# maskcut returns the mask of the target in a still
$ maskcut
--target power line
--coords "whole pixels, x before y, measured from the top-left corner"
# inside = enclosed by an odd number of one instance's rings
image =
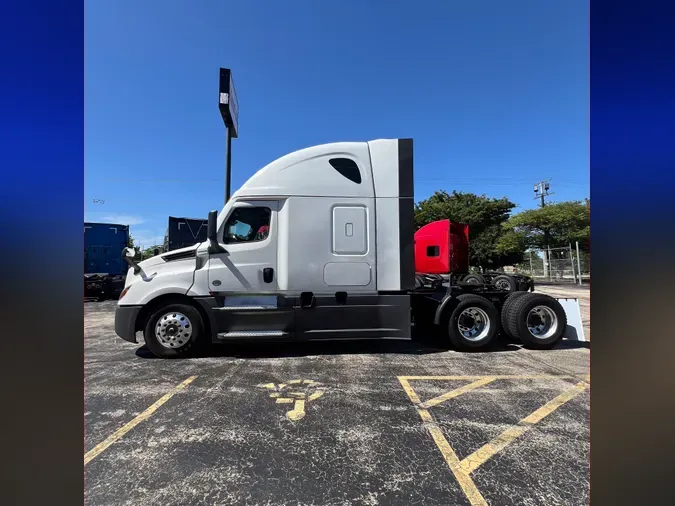
[[[437,176],[418,175],[414,176],[414,180],[428,180],[451,181],[458,181],[481,182],[487,180],[492,181],[515,182],[526,182],[532,180],[528,177],[523,176],[521,177],[511,177],[487,175],[483,176]],[[586,179],[577,179],[555,178],[558,183],[562,182],[569,184],[575,184],[573,183],[584,184],[588,182]]]
[[[506,184],[511,185],[515,185],[521,182],[528,182],[530,179],[526,177],[509,177],[487,176],[476,177],[458,176],[443,177],[441,176],[414,176],[415,181],[434,181],[450,183]],[[163,178],[155,178],[131,179],[125,178],[125,181],[137,183],[149,183],[153,184],[160,183],[192,184],[199,183],[209,184],[222,182],[221,180],[215,179],[185,179]],[[589,185],[588,181],[580,179],[556,179],[557,182],[566,185]],[[118,181],[120,178],[101,178],[98,182],[109,182]]]

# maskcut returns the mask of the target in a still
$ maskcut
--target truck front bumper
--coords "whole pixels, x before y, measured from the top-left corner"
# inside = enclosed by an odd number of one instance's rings
[[[136,334],[136,323],[137,317],[143,306],[117,306],[115,314],[115,333],[120,337],[125,340],[133,343],[137,343]]]

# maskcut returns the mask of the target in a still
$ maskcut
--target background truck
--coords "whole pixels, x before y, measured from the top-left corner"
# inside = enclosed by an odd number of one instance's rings
[[[416,280],[417,284],[441,280],[447,281],[449,273],[462,274],[457,280],[465,283],[481,285],[491,285],[491,288],[509,292],[522,291],[534,291],[534,281],[531,277],[519,274],[508,274],[497,272],[490,272],[479,274],[469,273],[469,225],[457,223],[447,220],[439,220],[423,226],[415,233],[415,268],[417,275]],[[446,237],[451,237],[445,245]]]
[[[123,288],[128,267],[122,259],[122,251],[128,246],[129,236],[129,226],[119,224],[84,222],[84,294],[85,298],[95,298],[102,300],[119,294]]]
[[[207,240],[206,234],[207,230],[207,220],[201,219],[178,217],[169,217],[168,222],[168,227],[165,235],[164,244],[164,251],[171,251],[191,246],[195,244],[203,242]]]
[[[435,243],[423,246],[424,260],[415,251],[412,139],[388,139],[365,142],[344,142],[315,146],[282,156],[257,172],[235,193],[219,214],[211,210],[207,222],[207,241],[135,263],[131,250],[124,257],[130,268],[116,311],[115,332],[123,339],[137,343],[136,332],[142,332],[149,351],[160,357],[186,356],[213,342],[413,337],[413,328],[423,332],[439,330],[443,342],[463,350],[483,349],[502,331],[531,348],[551,348],[565,335],[572,337],[581,330],[577,307],[570,314],[559,301],[547,295],[523,291],[509,292],[497,289],[494,285],[462,282],[468,268],[468,228],[445,221],[434,234]],[[428,282],[416,274],[416,263],[447,268],[448,281]]]

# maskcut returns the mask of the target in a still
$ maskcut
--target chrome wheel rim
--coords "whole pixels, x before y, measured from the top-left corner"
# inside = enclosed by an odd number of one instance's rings
[[[188,317],[181,313],[177,312],[170,312],[161,316],[157,322],[155,329],[155,335],[159,343],[164,347],[170,349],[175,349],[183,346],[188,343],[192,335],[192,325]]]
[[[490,330],[491,324],[489,317],[485,311],[476,307],[471,307],[463,310],[460,314],[457,321],[457,326],[460,333],[464,338],[470,341],[478,341],[486,337]]]
[[[527,328],[531,335],[538,339],[546,339],[554,335],[558,329],[558,318],[553,310],[547,306],[540,305],[533,308],[528,312],[527,319]]]

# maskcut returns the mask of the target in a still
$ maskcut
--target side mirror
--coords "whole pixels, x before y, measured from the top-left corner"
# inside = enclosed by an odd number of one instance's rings
[[[125,247],[122,252],[122,257],[125,262],[128,265],[133,268],[135,274],[137,274],[141,271],[140,267],[134,260],[135,252],[133,248]]]
[[[225,252],[225,249],[219,245],[217,238],[217,210],[211,210],[208,215],[207,234],[207,238],[209,242],[209,253],[213,254],[214,253]]]
[[[213,210],[208,213],[207,233],[207,237],[210,242],[217,242],[217,211]]]

